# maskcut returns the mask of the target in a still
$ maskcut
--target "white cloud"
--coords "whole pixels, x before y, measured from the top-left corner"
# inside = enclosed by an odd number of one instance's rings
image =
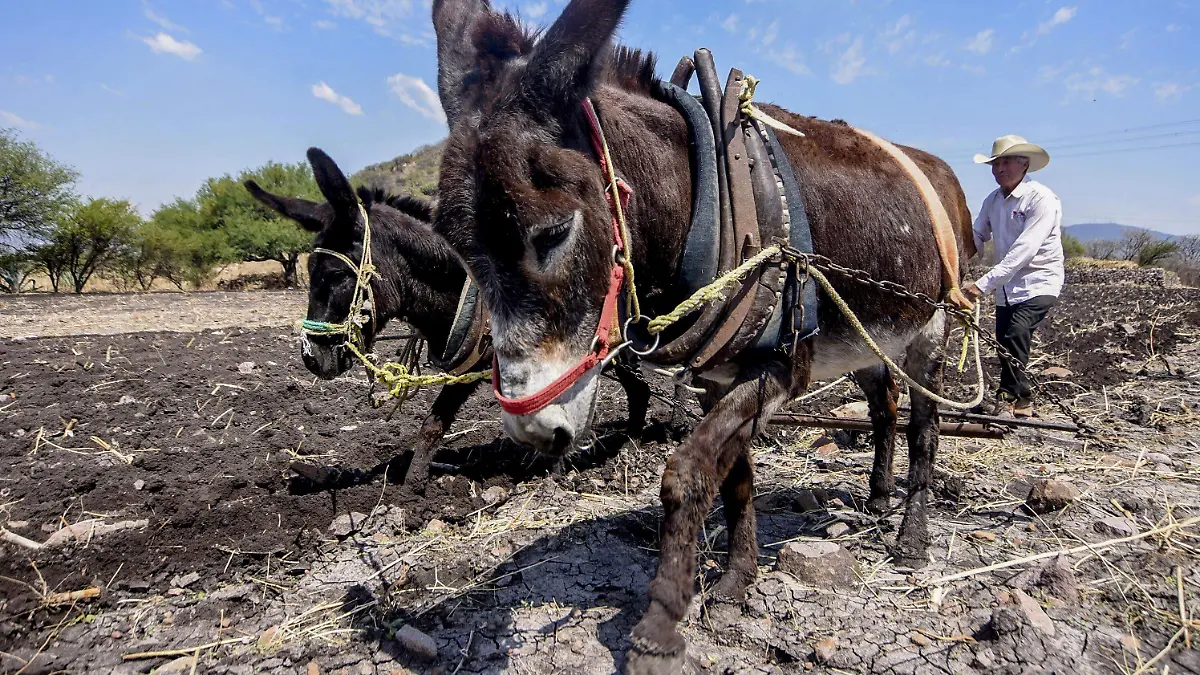
[[[777,38],[779,20],[777,19],[769,25],[765,31],[761,41],[763,45],[768,46],[772,45]]]
[[[1128,89],[1138,83],[1138,78],[1130,75],[1114,75],[1106,73],[1102,67],[1096,66],[1087,70],[1071,74],[1063,80],[1068,92],[1068,99],[1072,94],[1087,99],[1094,99],[1102,93],[1115,97],[1122,97]]]
[[[427,37],[413,37],[407,30],[413,12],[414,0],[325,0],[333,14],[365,22],[378,34],[388,37],[397,37],[409,44],[429,44]],[[421,2],[422,7],[428,7],[427,2]],[[399,30],[399,37],[395,34]]]
[[[188,41],[180,41],[163,32],[159,32],[153,37],[143,37],[142,40],[156,53],[169,53],[189,61],[195,60],[202,52],[201,48]]]
[[[865,66],[866,60],[863,54],[863,40],[861,36],[854,40],[848,48],[840,55],[837,65],[832,74],[832,78],[836,83],[844,85],[852,83],[857,78],[869,72]]]
[[[931,67],[950,67],[954,64],[948,60],[943,53],[938,53],[927,56],[924,60],[925,64]]]
[[[24,119],[13,113],[4,110],[0,110],[0,126],[9,126],[21,129],[34,130],[42,128],[42,125],[32,121]]]
[[[1171,82],[1162,82],[1153,84],[1153,89],[1155,97],[1158,101],[1164,103],[1170,101],[1178,100],[1187,92],[1195,87],[1195,84],[1182,84]]]
[[[720,24],[722,28],[728,32],[733,33],[737,31],[739,20],[737,13],[731,14]]]
[[[896,54],[906,47],[910,43],[914,41],[917,35],[915,30],[908,29],[912,22],[911,17],[907,14],[903,16],[894,24],[885,29],[881,34],[885,42],[887,50],[891,54]]]
[[[361,106],[348,97],[337,93],[328,85],[323,81],[318,84],[312,86],[312,92],[314,97],[327,101],[336,105],[349,115],[362,115],[363,113]]]
[[[185,33],[189,32],[186,28],[172,22],[164,15],[158,13],[153,9],[149,3],[144,1],[143,4],[143,13],[146,18],[166,30],[171,31]]]
[[[966,44],[965,48],[969,51],[981,54],[986,54],[993,48],[995,31],[994,29],[987,29],[979,32]]]
[[[1042,35],[1049,33],[1055,27],[1066,23],[1073,19],[1079,9],[1074,6],[1064,6],[1056,11],[1054,15],[1048,20],[1038,25],[1037,34]]]
[[[401,73],[397,73],[388,77],[387,81],[393,93],[405,105],[427,118],[446,124],[446,118],[438,96],[423,79]]]
[[[1172,23],[1173,24],[1168,24],[1165,28],[1166,32],[1171,33],[1177,32],[1182,30],[1186,27],[1184,25]]]
[[[790,72],[797,75],[811,75],[812,71],[805,64],[801,53],[797,51],[793,45],[789,44],[781,50],[771,50],[767,53],[768,57]]]
[[[120,97],[124,97],[127,95],[122,91],[111,87],[104,83],[100,83],[99,85],[101,89],[108,92]]]
[[[313,27],[323,30],[332,30],[336,29],[337,25],[336,23],[328,20],[318,20],[313,23]]]
[[[525,5],[522,11],[523,15],[531,19],[538,19],[545,15],[548,9],[548,3],[544,0],[540,2]]]

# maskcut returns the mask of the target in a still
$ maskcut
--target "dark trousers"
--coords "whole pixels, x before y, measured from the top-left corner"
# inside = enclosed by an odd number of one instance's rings
[[[1028,363],[1033,332],[1043,321],[1057,301],[1056,297],[1047,295],[1035,297],[1022,303],[1006,306],[996,305],[996,338],[1023,367]],[[1032,390],[1029,379],[1023,372],[1011,366],[1006,359],[1000,358],[1001,376],[999,388],[1000,393],[1014,399],[1030,397]]]

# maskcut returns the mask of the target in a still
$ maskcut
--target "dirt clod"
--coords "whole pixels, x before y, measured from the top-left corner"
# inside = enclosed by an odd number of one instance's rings
[[[487,504],[495,506],[505,503],[509,497],[509,491],[505,488],[501,486],[493,486],[483,491],[481,496]]]
[[[835,522],[826,528],[826,535],[830,538],[836,538],[841,537],[849,533],[851,530],[850,526],[843,522]]]
[[[1050,596],[1071,604],[1078,602],[1079,598],[1079,589],[1077,580],[1069,562],[1066,558],[1060,556],[1049,560],[1044,561],[1035,568],[1023,572],[1013,579],[1011,583],[1015,587],[1028,593],[1038,589]]]
[[[1012,589],[1011,594],[1013,599],[1016,603],[1019,610],[1034,628],[1047,635],[1052,637],[1057,633],[1053,622],[1036,601],[1019,589]]]
[[[360,530],[368,516],[358,512],[352,512],[338,516],[328,528],[330,533],[337,537],[342,538],[346,537]]]
[[[970,536],[977,541],[989,542],[993,542],[997,541],[997,535],[991,532],[984,530],[979,530],[972,532]]]
[[[1138,533],[1138,529],[1136,523],[1128,518],[1120,517],[1108,517],[1094,523],[1093,527],[1096,532],[1114,537],[1128,537]]]
[[[821,663],[827,663],[832,660],[838,648],[838,638],[834,637],[829,637],[816,642],[814,646],[814,651],[817,661]]]
[[[856,560],[852,554],[836,543],[820,541],[816,542],[791,542],[780,550],[778,557],[778,566],[780,570],[788,573],[803,583],[819,588],[825,588],[833,586],[846,587],[853,585],[855,577]]]
[[[1040,479],[1033,482],[1025,502],[1033,512],[1039,514],[1045,514],[1062,509],[1080,497],[1081,493],[1073,484],[1055,480]]]
[[[409,653],[416,657],[429,661],[436,659],[438,651],[436,642],[428,635],[410,625],[405,625],[396,632],[396,642]]]

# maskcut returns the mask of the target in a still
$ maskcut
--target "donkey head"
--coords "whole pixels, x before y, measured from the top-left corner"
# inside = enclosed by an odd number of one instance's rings
[[[315,233],[314,247],[337,252],[358,264],[362,257],[365,226],[360,212],[358,198],[349,181],[331,158],[318,148],[310,148],[307,155],[319,188],[328,201],[320,204],[302,199],[276,195],[265,191],[251,179],[244,184],[256,199],[279,214],[295,221],[308,231]],[[336,324],[348,320],[357,279],[355,271],[337,256],[312,254],[308,261],[310,284],[307,318],[314,321]],[[346,335],[314,335],[309,337],[309,347],[303,355],[304,364],[314,374],[324,379],[333,379],[353,366],[353,356],[344,346]],[[369,349],[379,328],[371,319],[362,325],[364,348]]]
[[[435,0],[433,10],[439,45],[439,89],[451,128],[442,164],[435,228],[459,253],[480,285],[490,311],[501,393],[511,399],[536,392],[568,370],[591,350],[613,262],[613,237],[602,175],[590,145],[589,128],[581,109],[611,48],[610,43],[628,0],[573,0],[539,40],[508,15],[493,13],[484,0]],[[503,414],[507,434],[545,453],[560,454],[570,449],[587,429],[598,382],[598,369],[594,369],[544,409],[528,415]]]

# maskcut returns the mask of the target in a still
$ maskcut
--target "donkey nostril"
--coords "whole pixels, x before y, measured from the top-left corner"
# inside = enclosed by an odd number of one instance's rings
[[[559,426],[554,429],[551,451],[553,455],[560,455],[566,452],[570,447],[573,440],[573,432],[565,427]]]

